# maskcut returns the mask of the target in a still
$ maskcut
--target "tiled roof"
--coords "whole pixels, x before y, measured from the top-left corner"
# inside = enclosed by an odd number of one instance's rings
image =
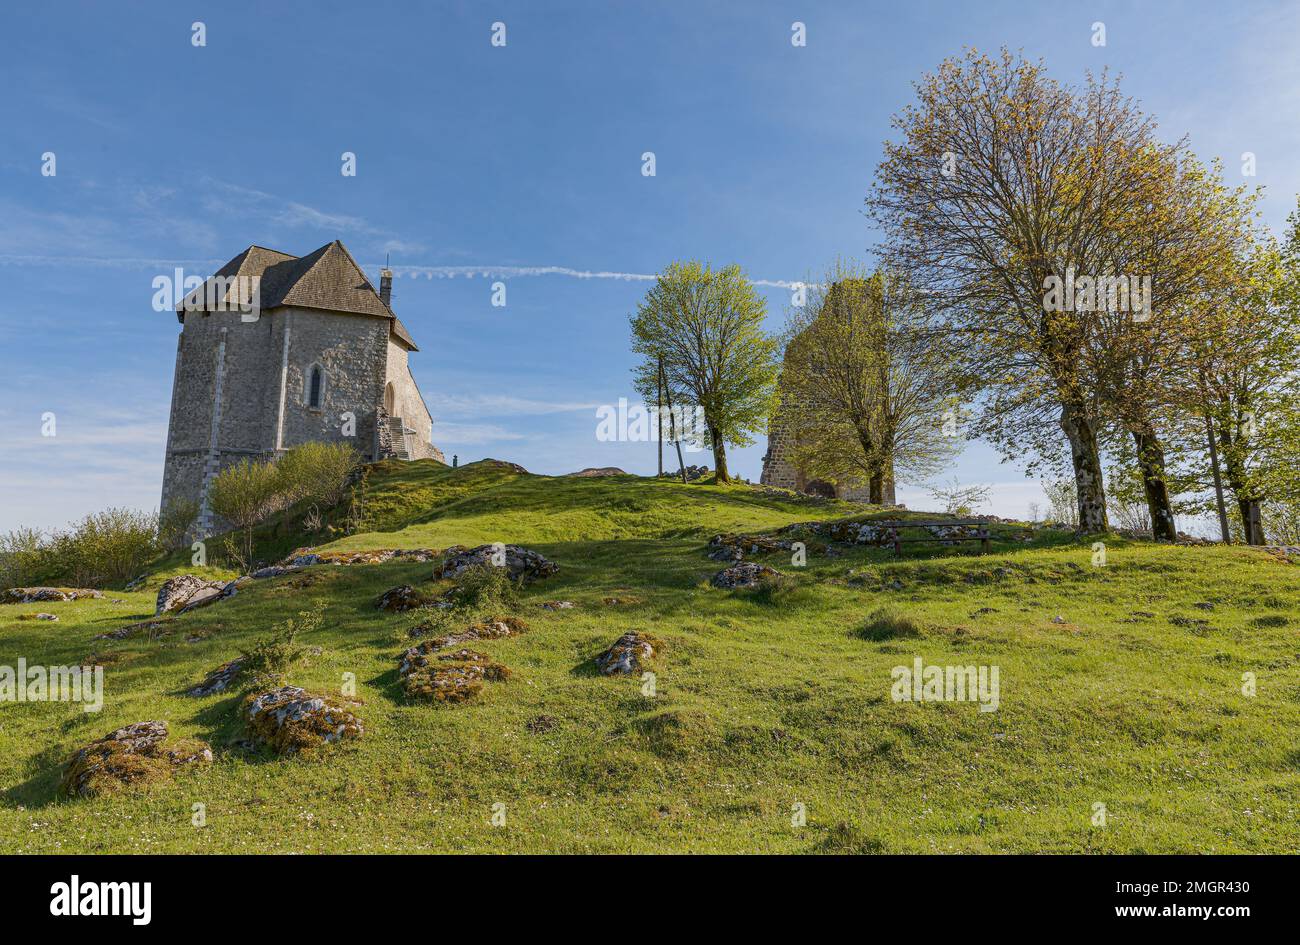
[[[222,267],[213,277],[257,277],[261,279],[261,311],[266,312],[283,307],[297,307],[389,318],[393,334],[411,349],[419,350],[410,334],[382,299],[343,244],[336,240],[301,258],[259,246],[251,246]],[[204,289],[197,289],[189,297],[205,298]],[[183,318],[183,303],[178,308],[178,317]]]

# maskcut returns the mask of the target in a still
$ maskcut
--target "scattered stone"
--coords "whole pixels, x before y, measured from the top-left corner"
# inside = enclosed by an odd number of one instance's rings
[[[431,640],[410,648],[403,654],[399,668],[403,690],[408,698],[444,703],[462,702],[474,697],[481,691],[484,681],[501,681],[509,677],[509,670],[483,653],[464,648],[452,652],[438,654],[437,640]]]
[[[186,574],[170,578],[163,583],[159,590],[156,601],[155,616],[181,609],[203,592],[207,593],[209,600],[226,587],[226,582],[206,580],[190,574]]]
[[[39,587],[14,587],[0,592],[0,604],[20,604],[44,602],[59,602],[83,599],[96,599],[104,597],[102,592],[94,589],[66,588],[38,586]]]
[[[429,606],[433,603],[433,599],[418,591],[410,585],[400,585],[384,592],[376,600],[375,605],[377,609],[393,613],[400,613]]]
[[[643,603],[643,598],[628,595],[622,597],[610,596],[602,598],[602,603],[607,606],[633,606]]]
[[[379,549],[367,551],[329,551],[317,552],[310,548],[299,548],[276,566],[288,569],[295,569],[320,564],[347,566],[362,564],[379,564],[394,561],[425,563],[433,560],[438,554],[437,549]]]
[[[527,724],[528,731],[534,735],[544,734],[553,730],[557,725],[557,721],[554,717],[545,714],[541,714],[530,720]]]
[[[986,606],[978,609],[971,614],[971,618],[983,615],[998,612],[996,608]]]
[[[687,482],[693,482],[705,478],[711,473],[707,466],[699,465],[687,465],[685,468],[685,478]],[[676,472],[666,472],[662,474],[663,477],[680,481],[682,478],[682,471],[680,467]]]
[[[552,601],[545,602],[540,606],[546,610],[555,611],[568,609],[572,609],[575,605],[570,601]]]
[[[715,587],[729,589],[754,588],[760,585],[764,581],[780,577],[780,572],[768,566],[750,562],[743,562],[718,572],[712,577],[711,584]]]
[[[792,540],[777,539],[765,536],[719,534],[710,539],[708,557],[716,561],[740,561],[747,555],[791,550],[794,544]]]
[[[67,762],[60,787],[61,794],[72,797],[94,797],[118,791],[125,787],[169,779],[177,769],[193,764],[206,764],[212,761],[212,751],[206,743],[192,739],[179,739],[167,745],[168,727],[164,721],[144,721],[123,727],[77,751]]]
[[[1193,607],[1201,610],[1210,611],[1214,609],[1214,604],[1210,602],[1197,602],[1193,604]]]
[[[59,617],[53,614],[42,612],[37,613],[23,614],[18,615],[17,619],[21,621],[41,620],[44,621],[58,621]]]
[[[1201,618],[1196,618],[1179,615],[1169,617],[1169,621],[1172,625],[1192,630],[1194,632],[1202,632],[1210,629],[1211,626],[1208,620]]]
[[[602,675],[627,674],[639,673],[644,665],[654,657],[658,641],[653,638],[638,631],[634,631],[623,635],[610,647],[595,657],[596,666]]]
[[[484,622],[472,624],[463,631],[438,636],[428,641],[429,652],[445,649],[474,641],[505,638],[527,632],[527,624],[515,617],[494,617]],[[411,628],[410,636],[417,638],[423,636],[433,629],[433,625],[426,622]]]
[[[91,639],[98,640],[104,639],[115,640],[122,640],[143,633],[148,633],[151,637],[163,635],[167,633],[174,618],[169,616],[161,619],[141,621],[110,631],[96,635]]]
[[[472,568],[494,566],[493,557],[504,553],[504,567],[511,580],[527,582],[547,577],[558,572],[559,566],[539,553],[516,545],[484,544],[468,550],[459,545],[449,548],[440,564],[434,567],[434,579],[453,578]]]
[[[899,591],[903,590],[905,587],[904,583],[899,578],[892,578],[883,584],[883,588],[888,590]]]
[[[363,723],[352,712],[330,697],[311,693],[296,686],[283,686],[260,694],[250,695],[244,700],[243,713],[250,735],[257,743],[267,745],[279,755],[291,755],[301,750],[314,748],[348,739],[360,738],[364,733]]]
[[[258,580],[263,579],[277,577],[287,574],[294,573],[302,569],[298,566],[293,566],[273,565],[253,571],[249,576]]]
[[[1061,615],[1056,615],[1051,618],[1051,622],[1054,624],[1064,624],[1068,621]]]
[[[231,660],[209,673],[201,683],[187,691],[187,695],[195,697],[202,697],[226,691],[237,679],[244,664],[243,657]]]

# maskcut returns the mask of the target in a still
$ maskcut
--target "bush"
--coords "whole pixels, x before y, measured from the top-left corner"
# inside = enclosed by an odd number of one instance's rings
[[[215,513],[243,532],[242,545],[229,541],[227,548],[236,558],[242,569],[246,570],[251,566],[253,553],[253,528],[285,504],[275,464],[244,459],[222,471],[211,481],[209,489],[209,504]]]
[[[50,558],[48,545],[41,531],[36,529],[20,527],[9,532],[0,534],[0,588],[30,585],[41,582],[42,576],[50,571]]]
[[[44,535],[37,529],[19,528],[0,537],[0,573],[5,587],[43,583],[86,587],[125,582],[139,572],[145,564],[159,553],[158,516],[125,508],[111,508],[89,516],[63,530]]]
[[[250,688],[260,691],[280,686],[290,670],[301,661],[305,651],[296,644],[297,635],[317,630],[323,622],[323,608],[299,612],[297,619],[291,618],[273,626],[274,632],[269,636],[256,641],[250,649],[241,651],[242,662],[238,678],[247,682]]]
[[[278,462],[277,467],[281,491],[289,503],[306,502],[321,510],[336,507],[347,494],[353,475],[360,464],[360,457],[350,445],[339,443],[310,442],[287,452]]]
[[[480,565],[467,569],[456,579],[455,586],[446,597],[455,606],[469,611],[492,612],[514,609],[519,603],[519,585],[510,579],[506,568],[489,565]]]
[[[190,530],[194,525],[199,513],[199,504],[191,500],[172,500],[158,517],[158,541],[163,550],[173,550],[184,546]]]

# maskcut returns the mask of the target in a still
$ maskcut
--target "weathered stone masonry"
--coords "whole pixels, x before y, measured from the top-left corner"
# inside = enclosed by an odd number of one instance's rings
[[[179,500],[195,502],[201,509],[197,530],[208,535],[214,523],[207,501],[207,485],[217,473],[244,458],[274,458],[293,447],[310,441],[349,442],[366,461],[393,455],[404,458],[443,457],[430,441],[432,421],[409,370],[408,355],[418,347],[389,307],[390,275],[385,271],[381,298],[340,242],[332,243],[301,259],[254,245],[223,267],[217,276],[246,275],[261,279],[261,310],[253,317],[211,305],[177,309],[182,328],[178,344],[161,507]],[[319,403],[311,403],[312,370],[320,371]],[[354,419],[354,435],[347,435],[346,416]]]

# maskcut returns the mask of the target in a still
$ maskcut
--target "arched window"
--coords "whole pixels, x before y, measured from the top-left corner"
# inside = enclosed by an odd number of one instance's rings
[[[323,405],[325,377],[323,367],[319,364],[313,364],[309,370],[307,396],[307,407],[314,409],[321,409]]]

